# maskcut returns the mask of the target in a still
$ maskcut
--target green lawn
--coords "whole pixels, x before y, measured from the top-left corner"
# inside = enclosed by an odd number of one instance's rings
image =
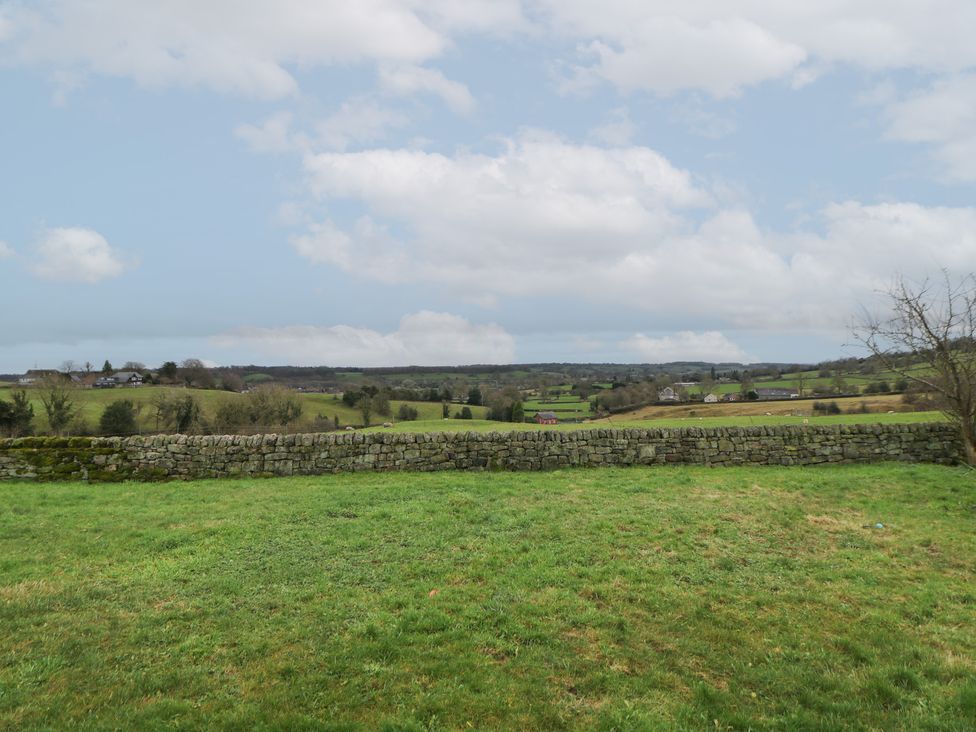
[[[362,474],[270,480],[104,485],[0,485],[0,728],[459,729],[886,729],[971,730],[976,724],[976,475],[962,468],[886,465],[809,469],[632,469],[490,474]]]

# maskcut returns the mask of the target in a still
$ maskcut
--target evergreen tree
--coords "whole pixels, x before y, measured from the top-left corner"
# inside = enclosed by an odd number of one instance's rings
[[[18,437],[28,435],[32,432],[31,424],[34,414],[33,407],[30,403],[26,393],[22,391],[12,393],[12,398],[10,402],[0,399],[0,434],[12,437]]]
[[[520,423],[524,421],[524,410],[523,405],[521,401],[517,401],[513,403],[511,410],[511,421]]]
[[[100,418],[100,429],[102,433],[110,435],[129,435],[137,431],[135,406],[131,400],[117,400],[107,405]]]

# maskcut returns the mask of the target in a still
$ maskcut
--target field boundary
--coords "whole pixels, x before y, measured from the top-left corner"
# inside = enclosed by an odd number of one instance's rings
[[[571,432],[547,431],[408,433],[330,433],[241,436],[198,436],[176,435],[117,438],[24,438],[0,440],[0,480],[76,480],[99,481],[150,480],[307,475],[357,471],[536,470],[582,467],[673,464],[724,465],[811,465],[825,463],[862,463],[888,460],[953,464],[961,459],[961,442],[955,426],[943,423],[920,424],[720,427],[597,429]]]

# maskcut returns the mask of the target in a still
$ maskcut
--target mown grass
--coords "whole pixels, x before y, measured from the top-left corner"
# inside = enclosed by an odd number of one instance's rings
[[[305,478],[153,485],[0,485],[0,727],[6,728],[601,729],[972,729],[976,720],[976,477],[962,468],[883,465],[810,469],[644,469],[569,471],[535,474],[363,474]]]

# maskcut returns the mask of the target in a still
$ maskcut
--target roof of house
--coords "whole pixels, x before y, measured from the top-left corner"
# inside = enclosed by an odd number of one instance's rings
[[[755,390],[758,395],[790,395],[799,393],[797,389],[779,388],[759,388]]]
[[[558,419],[554,412],[546,411],[548,412],[538,412],[536,415],[537,418],[548,419]]]
[[[124,372],[121,371],[114,374],[114,378],[119,381],[129,381],[134,377],[140,379],[143,377],[137,372],[130,372],[132,371]]]

